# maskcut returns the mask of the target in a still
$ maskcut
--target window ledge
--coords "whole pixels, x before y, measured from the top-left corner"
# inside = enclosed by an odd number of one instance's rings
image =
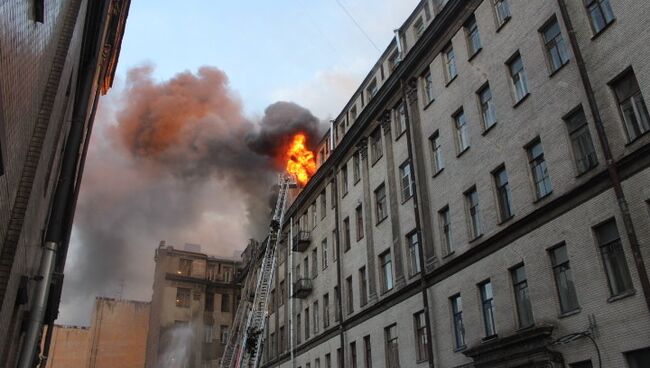
[[[481,341],[483,343],[490,342],[490,341],[498,338],[498,334],[492,334],[494,335],[487,336],[482,338]]]
[[[359,177],[359,180],[358,178],[355,182],[354,180],[353,186],[357,186],[355,185],[357,184],[361,181],[361,177]]]
[[[571,61],[571,59],[568,60],[558,68],[554,70],[549,74],[549,78],[552,78],[568,65]]]
[[[516,216],[513,214],[511,215],[507,218],[501,220],[496,224],[498,225],[502,225],[508,222],[514,218]]]
[[[616,22],[616,18],[615,17],[612,21],[607,24],[599,31],[594,34],[591,38],[592,41],[596,39],[607,30],[610,26]]]
[[[403,199],[401,202],[402,205],[409,201],[412,197],[413,199],[413,194],[412,194],[407,198]]]
[[[427,108],[433,104],[435,102],[435,98],[431,100],[432,101],[427,102],[425,106],[424,105],[423,110],[427,110]]]
[[[448,80],[445,85],[445,88],[449,86],[458,76],[458,72],[454,77]]]
[[[384,216],[384,217],[377,222],[376,222],[375,226],[378,226],[384,222],[388,217],[389,216]]]
[[[626,148],[634,144],[643,137],[649,134],[650,134],[650,130],[647,130],[636,137],[632,140],[628,141],[625,145]]]
[[[499,33],[504,26],[509,22],[512,17],[513,16],[508,16],[508,17],[504,19],[504,20],[501,24],[497,26],[496,31],[496,33]]]
[[[395,138],[395,141],[399,140],[406,132],[406,129],[404,130],[398,134]]]
[[[444,168],[439,169],[436,173],[435,172],[432,176],[432,178],[434,178],[440,175],[444,170]]]
[[[569,317],[580,313],[581,312],[581,308],[579,306],[577,309],[559,314],[558,317],[560,319]]]
[[[539,197],[538,197],[532,202],[535,204],[541,202],[552,195],[553,191],[552,190],[543,196]]]
[[[456,155],[457,158],[461,157],[465,152],[469,151],[470,147],[469,146],[463,150]]]
[[[588,173],[594,169],[599,166],[599,162],[596,162],[596,164],[592,166],[581,172],[578,172],[575,176],[576,180],[577,179],[581,177],[584,176]]]
[[[346,197],[349,192],[344,192],[346,193],[343,193],[341,197],[342,199]]]
[[[476,242],[483,237],[484,234],[482,233],[472,238],[469,242],[469,244],[475,243]]]
[[[517,108],[520,105],[525,101],[527,100],[530,95],[530,92],[527,92],[526,95],[525,95],[520,99],[513,105],[513,108]]]
[[[633,289],[631,289],[621,294],[608,298],[607,301],[609,303],[615,302],[621,300],[635,295],[636,293],[637,292]]]
[[[455,347],[453,351],[455,352],[459,352],[464,350],[468,347],[465,345],[463,345],[459,347]]]
[[[455,251],[453,250],[443,256],[442,258],[444,259],[449,258],[455,254]]]
[[[486,136],[497,124],[499,122],[494,122],[494,123],[482,131],[484,132],[480,133],[483,135],[481,136]]]
[[[371,165],[371,167],[374,167],[376,163],[377,164],[380,161],[383,156],[383,154],[378,157],[374,159]]]
[[[477,50],[468,58],[468,62],[471,62],[483,49],[482,45],[478,50]]]
[[[526,331],[531,329],[535,327],[535,323],[531,323],[531,324],[526,326],[517,328],[515,331],[518,332]]]

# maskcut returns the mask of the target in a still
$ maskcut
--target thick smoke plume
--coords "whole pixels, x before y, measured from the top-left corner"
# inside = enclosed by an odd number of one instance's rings
[[[180,246],[186,242],[202,244],[205,252],[227,256],[244,247],[247,239],[264,237],[268,227],[270,211],[269,202],[276,176],[284,167],[281,157],[291,137],[298,132],[306,133],[312,145],[322,133],[322,124],[306,109],[290,102],[277,102],[268,107],[258,122],[244,117],[241,103],[229,87],[227,76],[215,67],[201,67],[196,74],[184,72],[167,81],[159,82],[152,78],[152,68],[148,66],[129,70],[123,90],[115,91],[102,102],[95,126],[78,205],[64,290],[62,318],[82,323],[96,294],[148,300],[151,294],[154,250],[161,238]]]

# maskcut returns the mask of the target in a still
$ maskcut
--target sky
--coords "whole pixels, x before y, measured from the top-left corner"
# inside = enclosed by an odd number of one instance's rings
[[[113,89],[100,102],[80,194],[67,264],[59,324],[88,325],[94,297],[101,296],[150,301],[153,278],[155,248],[163,239],[172,244],[197,243],[209,254],[233,256],[244,248],[250,237],[259,237],[259,223],[266,221],[265,212],[272,191],[267,181],[273,175],[274,138],[301,128],[318,135],[329,118],[336,117],[393,37],[393,29],[400,26],[417,4],[419,0],[287,0],[261,1],[189,0],[181,1],[132,0]],[[364,36],[342,9],[342,4],[379,49]]]

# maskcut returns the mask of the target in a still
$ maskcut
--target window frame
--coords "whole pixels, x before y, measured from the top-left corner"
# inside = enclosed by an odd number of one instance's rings
[[[616,18],[614,14],[613,9],[609,0],[584,0],[583,3],[586,12],[589,23],[593,33],[593,38],[599,35],[608,28],[611,24],[615,22]],[[592,11],[589,7],[595,3],[597,4],[598,11],[604,24],[598,29],[594,23],[594,19],[592,16]],[[610,9],[612,18],[606,21],[602,5],[603,1],[607,3]]]
[[[552,194],[553,190],[552,182],[548,165],[545,156],[544,148],[541,141],[540,137],[538,136],[525,146],[528,158],[528,164],[532,181],[535,197],[535,201],[539,201],[550,196]],[[538,171],[535,169],[541,165],[545,166],[540,169],[542,173],[546,172],[546,175],[541,177],[540,181],[537,175]],[[541,147],[541,154],[534,156],[532,149],[538,145]],[[540,183],[544,183],[543,187],[546,188],[544,194],[540,189]]]
[[[514,212],[512,196],[512,192],[510,188],[510,179],[505,165],[503,164],[492,171],[493,183],[494,183],[499,219],[499,223],[504,223],[514,217]],[[505,183],[503,183],[500,173],[504,173],[505,177]]]
[[[397,323],[394,323],[384,328],[384,334],[386,361],[386,368],[399,368],[399,339],[397,327]]]
[[[637,79],[636,74],[632,68],[628,67],[610,82],[608,84],[612,90],[617,106],[619,116],[623,124],[623,128],[628,139],[628,144],[633,142],[645,135],[649,134],[650,130],[650,115]],[[634,92],[630,94],[623,99],[617,91],[621,83],[627,80],[636,85]],[[635,121],[635,125],[631,125],[631,123],[626,117],[625,109],[623,105],[630,102]],[[644,126],[641,118],[645,118],[646,126]],[[631,128],[636,131],[632,137]],[[638,111],[641,107],[643,111]],[[642,117],[642,112],[646,114]]]
[[[392,267],[392,257],[390,248],[379,255],[380,262],[381,278],[381,287],[382,295],[394,289],[394,275]]]
[[[420,236],[416,228],[405,235],[406,238],[409,257],[408,256],[409,276],[411,277],[415,276],[421,273],[420,261],[421,253],[421,242],[419,238]],[[416,239],[414,244],[413,239]]]
[[[520,51],[516,51],[506,62],[506,65],[508,72],[511,89],[511,93],[515,102],[513,106],[516,107],[530,95],[529,83],[523,58]],[[521,68],[515,71],[514,66],[516,64],[520,64]],[[521,85],[521,90],[517,87]]]
[[[546,62],[550,75],[552,76],[569,63],[571,58],[570,52],[565,40],[560,23],[557,19],[555,13],[550,19],[545,22],[543,26],[538,29],[538,32],[543,45]],[[547,32],[551,30],[553,27],[557,28],[557,33],[550,39],[547,38]],[[558,60],[554,57],[553,50],[556,50],[556,55]],[[557,65],[555,61],[559,61],[559,65]]]
[[[443,254],[446,256],[454,253],[452,226],[451,216],[450,209],[449,205],[446,205],[438,211],[438,215],[443,246]]]
[[[562,119],[565,124],[566,130],[574,165],[577,175],[581,175],[591,170],[599,165],[598,157],[591,134],[588,121],[582,105],[580,105],[567,113]],[[585,152],[584,149],[590,149],[592,152]],[[580,123],[575,124],[576,120]]]
[[[594,238],[596,242],[607,281],[610,296],[609,301],[635,293],[634,285],[627,260],[621,236],[616,219],[612,217],[592,227]],[[625,284],[621,290],[615,290],[612,281],[612,277],[610,277],[613,272],[608,265],[612,262],[605,259],[606,253],[604,253],[604,247],[616,247],[617,254],[616,255],[618,261],[623,263],[616,265],[621,267],[618,271],[622,272],[618,276],[620,282]],[[598,230],[612,224],[617,235],[617,238],[604,242]],[[609,250],[610,254],[613,251]]]
[[[442,146],[440,142],[440,135],[439,130],[435,130],[429,138],[431,148],[432,160],[432,169],[434,177],[444,170],[444,155],[442,151]]]
[[[428,360],[428,339],[426,331],[427,326],[426,322],[426,318],[424,310],[422,310],[413,314],[414,337],[415,339],[416,363],[421,363]]]
[[[481,114],[481,121],[484,134],[491,129],[497,124],[498,120],[496,112],[496,106],[494,102],[494,97],[491,90],[489,82],[486,82],[476,93],[478,101],[479,110]],[[489,99],[484,100],[484,96],[486,92],[489,93]],[[487,121],[489,116],[493,121],[491,122]]]
[[[456,61],[456,57],[452,42],[450,42],[443,48],[442,52],[444,73],[447,87],[458,75],[458,71]]]
[[[356,236],[356,240],[357,242],[363,239],[365,235],[364,223],[363,214],[363,205],[360,203],[355,209],[355,218]]]
[[[535,325],[535,321],[530,294],[527,274],[524,263],[519,263],[509,269],[510,275],[511,285],[513,292],[514,301],[518,327],[520,329],[525,329]],[[526,309],[527,316],[522,313],[523,309],[519,298],[520,295],[519,290],[525,290],[524,294],[526,299],[525,305],[523,305]],[[517,271],[521,269],[523,272],[524,279],[520,280],[519,281]],[[523,321],[524,317],[529,317],[531,320]]]
[[[376,225],[378,225],[385,220],[388,216],[389,209],[388,208],[388,203],[385,183],[381,183],[374,191],[375,212],[376,220]],[[382,195],[381,197],[379,196],[380,192]]]
[[[511,19],[512,15],[510,10],[510,6],[507,0],[492,0],[492,7],[494,12],[496,24],[497,32]],[[506,10],[507,14],[502,14],[499,9],[504,9],[499,7],[503,4],[505,4],[505,12]]]
[[[474,185],[464,192],[467,213],[469,228],[470,241],[477,239],[483,235],[482,223],[480,207],[480,201],[478,191],[476,185]]]
[[[406,202],[414,196],[414,189],[413,170],[410,159],[409,158],[399,166],[400,186],[400,190],[402,204]],[[405,184],[405,180],[408,180],[406,186]],[[408,172],[406,171],[408,167]]]
[[[565,242],[561,242],[548,249],[547,250],[552,271],[561,315],[571,314],[581,309],[573,275],[570,265],[570,260],[568,252],[568,248]],[[565,302],[566,298],[561,295],[563,295],[560,287],[559,274],[564,273],[566,279],[571,281],[566,285],[570,285],[571,290],[568,292],[573,294],[572,298],[576,305],[570,306],[564,303],[571,303],[569,302]],[[556,252],[564,247],[564,249],[566,260],[559,260],[557,257]]]
[[[458,293],[449,297],[450,304],[450,308],[452,324],[451,323],[452,330],[452,334],[454,346],[454,351],[458,351],[466,348],[465,335],[465,330],[464,326],[463,317],[462,298],[460,293]]]
[[[474,13],[468,17],[463,26],[465,33],[468,52],[469,60],[473,59],[482,49],[482,43],[480,39],[480,32],[476,18]]]
[[[467,120],[464,113],[464,109],[460,107],[452,116],[452,117],[456,139],[455,138],[457,149],[457,157],[461,155],[468,150],[469,150],[471,143],[469,135],[469,129]]]
[[[370,151],[371,156],[372,164],[373,165],[380,160],[383,156],[383,147],[382,140],[381,127],[377,127],[369,136],[370,144]]]
[[[487,279],[477,285],[479,290],[479,294],[481,302],[481,313],[483,321],[484,333],[484,340],[493,338],[497,336],[497,330],[494,316],[495,312],[494,294],[491,280]],[[485,287],[489,285],[489,297],[487,294],[488,289]]]

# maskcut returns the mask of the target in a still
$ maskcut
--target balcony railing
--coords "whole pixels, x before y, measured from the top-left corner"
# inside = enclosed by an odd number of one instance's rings
[[[312,291],[313,287],[312,284],[312,280],[308,278],[301,278],[303,279],[298,279],[294,284],[293,296],[299,298],[303,299],[307,297]]]
[[[311,233],[308,231],[298,231],[296,235],[294,235],[293,242],[293,249],[294,251],[303,252],[307,249],[311,242]]]

